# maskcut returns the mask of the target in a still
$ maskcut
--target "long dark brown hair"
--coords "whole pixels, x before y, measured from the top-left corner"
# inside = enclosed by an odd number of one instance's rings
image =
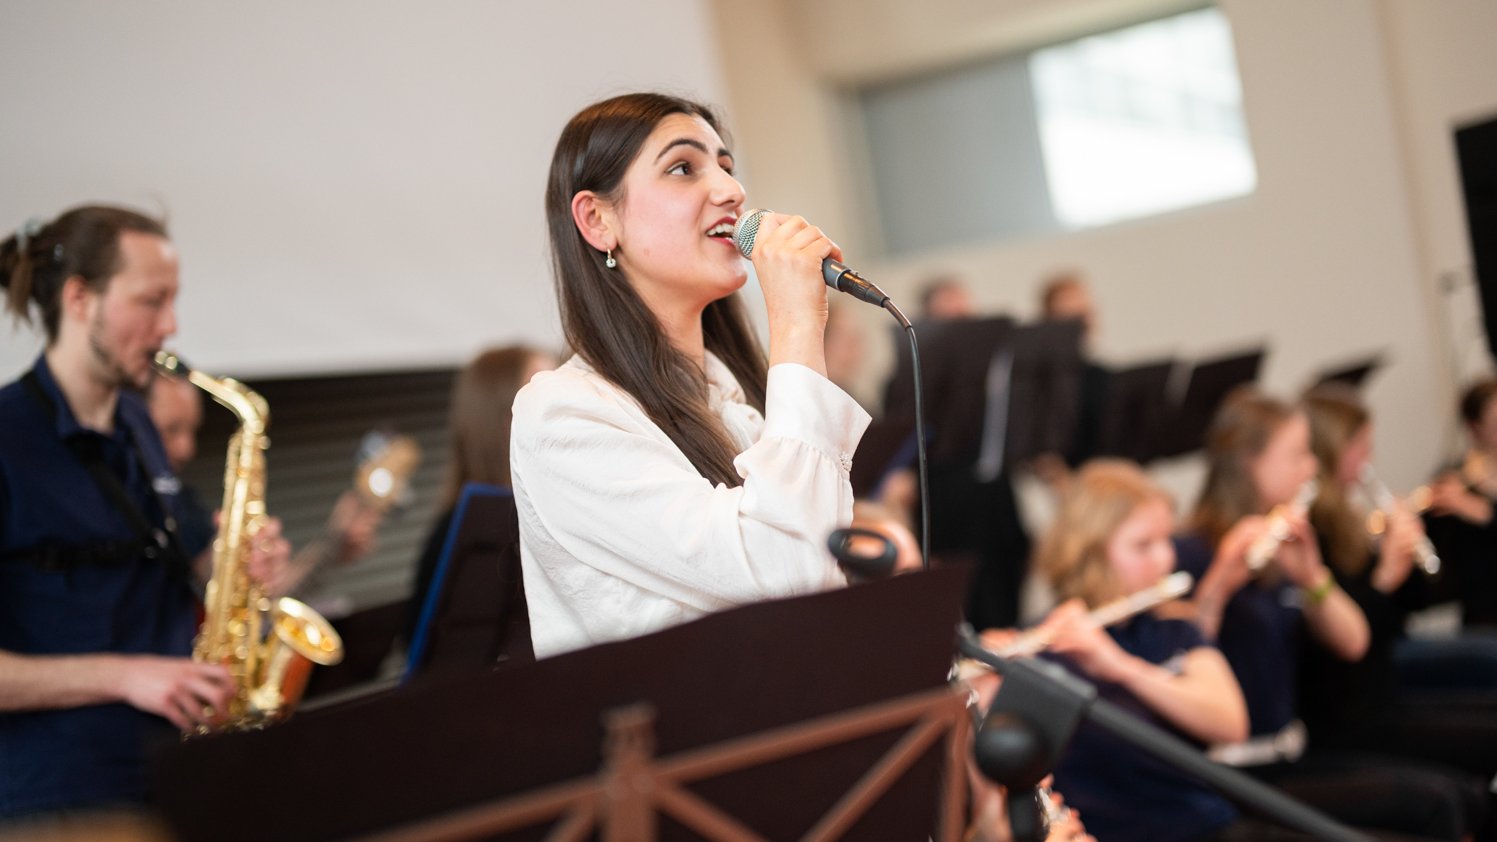
[[[449,412],[450,454],[441,507],[448,510],[456,505],[464,485],[471,481],[506,487],[512,485],[509,454],[514,400],[532,360],[547,357],[546,352],[517,345],[483,351],[461,370],[454,381]]]
[[[1275,432],[1296,414],[1296,408],[1249,387],[1235,392],[1226,399],[1215,415],[1206,435],[1207,476],[1196,507],[1189,521],[1189,528],[1205,537],[1213,546],[1219,543],[1229,529],[1243,516],[1261,514],[1259,494],[1253,482],[1250,465],[1266,448]]]
[[[1459,403],[1459,410],[1462,418],[1468,425],[1475,426],[1479,424],[1488,405],[1497,395],[1497,379],[1488,378],[1473,383],[1463,391]]]
[[[49,345],[56,340],[60,321],[62,287],[69,278],[79,276],[93,291],[102,293],[111,277],[123,268],[119,245],[120,234],[126,231],[156,235],[165,239],[168,235],[163,222],[133,210],[113,206],[85,205],[68,210],[48,224],[33,219],[0,243],[0,285],[7,287],[6,308],[17,321],[31,321],[30,303],[37,303]]]
[[[587,242],[573,220],[571,204],[578,192],[591,191],[613,206],[623,201],[623,176],[658,123],[674,113],[700,117],[722,136],[723,130],[717,116],[704,105],[660,93],[631,93],[596,103],[579,112],[562,131],[553,156],[545,200],[558,298],[566,342],[598,373],[630,394],[708,481],[733,486],[742,484],[732,464],[737,452],[718,418],[708,408],[705,373],[672,345],[654,314],[621,274],[604,266],[604,256]],[[767,376],[764,354],[750,327],[737,294],[709,303],[702,316],[705,346],[727,366],[742,387],[750,403],[763,411]]]
[[[1311,446],[1319,463],[1317,496],[1310,510],[1310,520],[1317,534],[1323,537],[1328,562],[1345,576],[1358,576],[1370,561],[1373,547],[1364,519],[1353,506],[1337,475],[1341,458],[1349,443],[1371,420],[1370,413],[1355,392],[1343,384],[1320,385],[1305,394],[1302,403],[1310,423]]]

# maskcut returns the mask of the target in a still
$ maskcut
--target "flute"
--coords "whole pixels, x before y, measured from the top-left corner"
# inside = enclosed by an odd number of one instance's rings
[[[1086,622],[1094,628],[1104,628],[1118,623],[1185,595],[1193,585],[1193,577],[1189,573],[1181,571],[1166,576],[1156,584],[1098,607],[1087,615]],[[1045,650],[1052,641],[1052,633],[1037,629],[1021,634],[1010,644],[992,651],[1002,658],[1031,656]],[[967,678],[990,669],[986,664],[970,659],[962,659],[957,664],[956,673],[958,678]]]
[[[1069,819],[1072,813],[1071,808],[1057,806],[1053,799],[1053,787],[1045,785],[1036,787],[1036,796],[1042,811],[1047,835],[1051,826]]]
[[[1312,479],[1303,484],[1291,503],[1275,506],[1268,514],[1266,531],[1259,535],[1248,548],[1245,559],[1248,569],[1254,573],[1260,572],[1272,559],[1282,544],[1290,538],[1292,532],[1288,517],[1292,514],[1304,517],[1317,495],[1317,481]]]
[[[1361,485],[1373,503],[1384,516],[1384,521],[1397,505],[1397,500],[1389,489],[1377,476],[1370,463],[1364,463],[1359,477]],[[1421,534],[1414,548],[1416,563],[1425,574],[1431,576],[1438,574],[1441,568],[1441,560],[1428,536]]]

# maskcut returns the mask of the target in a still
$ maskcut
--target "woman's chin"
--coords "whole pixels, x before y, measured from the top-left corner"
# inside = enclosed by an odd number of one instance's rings
[[[714,294],[712,300],[720,300],[728,297],[741,290],[747,283],[747,273],[745,272],[732,277],[724,279],[722,282],[714,284],[713,289]]]

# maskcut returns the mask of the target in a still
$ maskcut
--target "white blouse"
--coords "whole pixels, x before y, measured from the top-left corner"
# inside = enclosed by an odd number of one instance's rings
[[[733,463],[744,484],[731,488],[709,482],[631,397],[575,356],[556,371],[540,373],[516,396],[511,445],[512,484],[519,515],[523,575],[536,657],[545,657],[607,641],[638,636],[739,604],[823,590],[845,584],[845,579],[824,545],[829,532],[851,521],[853,496],[848,476],[852,454],[871,418],[852,398],[821,375],[801,365],[780,364],[769,370],[765,414],[753,409],[729,369],[709,351],[705,360],[710,407],[718,414],[740,452]]]

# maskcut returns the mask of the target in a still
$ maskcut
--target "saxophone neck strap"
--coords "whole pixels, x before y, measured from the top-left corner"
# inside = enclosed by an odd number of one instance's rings
[[[125,518],[135,535],[135,541],[129,543],[139,548],[136,554],[152,560],[163,559],[180,575],[188,575],[189,565],[174,533],[174,521],[165,503],[152,486],[151,493],[162,516],[162,527],[154,525],[131,496],[120,479],[104,461],[98,442],[83,435],[67,438],[66,446],[76,459],[86,468],[105,497]],[[67,545],[51,549],[37,548],[32,551],[44,568],[55,569],[83,563],[110,563],[120,558],[125,542],[107,541],[81,545]],[[22,376],[22,382],[55,425],[59,415],[57,405],[44,389],[34,369]],[[148,478],[147,461],[141,453],[135,431],[126,429],[133,445],[129,454]],[[107,551],[98,551],[102,545],[108,545]]]

